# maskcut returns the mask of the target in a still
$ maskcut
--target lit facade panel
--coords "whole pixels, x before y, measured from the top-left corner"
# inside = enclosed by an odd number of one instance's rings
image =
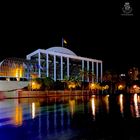
[[[38,76],[41,77],[46,77],[44,76],[50,77],[56,81],[57,80],[62,80],[66,77],[73,77],[80,76],[81,73],[81,79],[82,81],[91,82],[98,82],[102,81],[102,71],[103,65],[101,60],[94,59],[78,56],[75,53],[68,49],[63,47],[53,47],[45,50],[41,49],[39,49],[31,53],[26,56],[27,60],[34,60],[34,58],[37,62],[39,67],[38,68]]]
[[[3,60],[0,64],[0,76],[3,77],[12,77],[21,78],[25,78],[29,79],[31,76],[31,74],[37,72],[38,75],[38,68],[36,67],[37,63],[35,62],[24,59],[18,58],[7,58]]]

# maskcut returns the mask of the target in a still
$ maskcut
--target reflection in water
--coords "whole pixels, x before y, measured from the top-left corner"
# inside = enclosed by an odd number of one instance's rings
[[[120,111],[123,117],[123,94],[120,94],[119,98],[120,110]]]
[[[138,105],[138,98],[137,94],[134,94],[134,105],[135,113],[136,117],[140,117]]]
[[[74,100],[69,100],[70,112],[72,118],[75,112],[75,100],[73,99]]]
[[[93,95],[91,98],[91,105],[92,111],[93,119],[95,119],[95,112],[96,114],[95,109],[95,97]]]
[[[32,114],[32,119],[36,118],[35,117],[35,104],[36,103],[32,102],[32,108],[31,106]]]
[[[104,99],[105,104],[107,113],[109,113],[109,95],[106,95]]]
[[[15,108],[14,116],[13,119],[14,117],[13,121],[14,119],[14,124],[18,126],[21,125],[22,125],[23,119],[23,115],[22,117],[23,114],[21,105],[17,105]]]
[[[127,114],[131,116],[132,110],[135,115],[132,117],[140,117],[138,104],[140,100],[139,96],[137,94],[133,95],[126,99],[126,96],[121,94],[122,95],[117,95],[111,96],[107,95],[105,96],[100,95],[88,96],[90,97],[84,96],[73,96],[72,98],[66,97],[62,97],[53,98],[50,97],[46,99],[43,98],[39,99],[16,99],[6,100],[0,103],[0,125],[1,125],[0,129],[4,129],[2,124],[6,124],[7,127],[12,126],[22,126],[24,127],[20,127],[18,133],[25,134],[28,136],[28,139],[64,139],[62,138],[71,139],[69,137],[73,135],[81,129],[84,130],[95,132],[94,135],[97,131],[96,130],[102,131],[101,127],[106,126],[110,133],[109,127],[110,125],[107,126],[103,123],[109,121],[110,118],[114,120],[113,116],[117,121],[117,115],[123,114],[123,118],[127,117]],[[127,106],[129,102],[131,97],[131,108]],[[92,129],[87,128],[86,128],[89,124]],[[0,130],[0,136],[4,134]],[[14,134],[17,135],[17,131],[13,131]],[[5,134],[9,133],[11,131],[6,131]],[[92,117],[95,121],[90,121]],[[93,131],[95,125],[96,129]],[[95,123],[99,121],[101,123]],[[91,126],[93,122],[94,126]],[[98,124],[101,126],[98,127]],[[1,137],[4,138],[5,136]],[[84,131],[81,132],[84,133]],[[12,106],[11,104],[12,101]]]

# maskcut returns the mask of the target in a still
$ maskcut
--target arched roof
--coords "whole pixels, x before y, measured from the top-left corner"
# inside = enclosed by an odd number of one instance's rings
[[[48,51],[60,53],[65,54],[76,56],[77,56],[75,53],[68,49],[63,47],[55,46],[57,47],[52,47],[45,50]]]
[[[35,61],[27,60],[22,58],[10,57],[12,58],[7,58],[0,62],[0,67],[3,66],[11,66],[13,64],[19,64],[20,65],[21,64],[26,67],[28,64],[28,66],[32,64],[37,64],[37,62]]]

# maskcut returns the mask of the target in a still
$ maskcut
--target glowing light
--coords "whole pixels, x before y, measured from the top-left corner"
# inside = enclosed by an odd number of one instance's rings
[[[92,97],[95,97],[95,95],[92,95]]]
[[[105,84],[104,89],[109,89],[109,87],[110,86],[106,85]]]
[[[92,83],[90,85],[90,89],[96,89],[96,84]]]
[[[133,85],[134,90],[136,87],[137,89],[137,85]]]
[[[32,90],[36,90],[40,89],[41,85],[42,84],[39,84],[33,81],[32,83],[31,81],[31,88]]]
[[[32,82],[32,86],[36,85],[35,84],[35,82]]]
[[[13,69],[13,70],[14,75],[12,76],[18,77],[22,77],[23,75],[23,68],[21,67],[19,68],[17,68]]]
[[[119,90],[121,90],[125,87],[124,86],[120,84],[118,87]]]
[[[15,74],[16,72],[16,77],[19,77],[19,73],[17,68],[16,70]]]
[[[64,43],[67,44],[67,42],[64,38]]]
[[[71,82],[72,83],[69,83],[68,87],[69,89],[73,88],[73,90],[76,86],[75,83]]]

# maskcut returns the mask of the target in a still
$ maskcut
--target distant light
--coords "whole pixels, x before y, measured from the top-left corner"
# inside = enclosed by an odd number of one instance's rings
[[[124,74],[120,74],[120,76],[125,77],[123,76],[127,76]]]
[[[118,87],[119,90],[122,90],[124,87],[121,83]]]
[[[133,85],[133,88],[137,88],[137,85]]]
[[[67,44],[67,42],[64,38],[64,43]]]
[[[35,84],[35,82],[32,82],[32,86],[36,85]]]

